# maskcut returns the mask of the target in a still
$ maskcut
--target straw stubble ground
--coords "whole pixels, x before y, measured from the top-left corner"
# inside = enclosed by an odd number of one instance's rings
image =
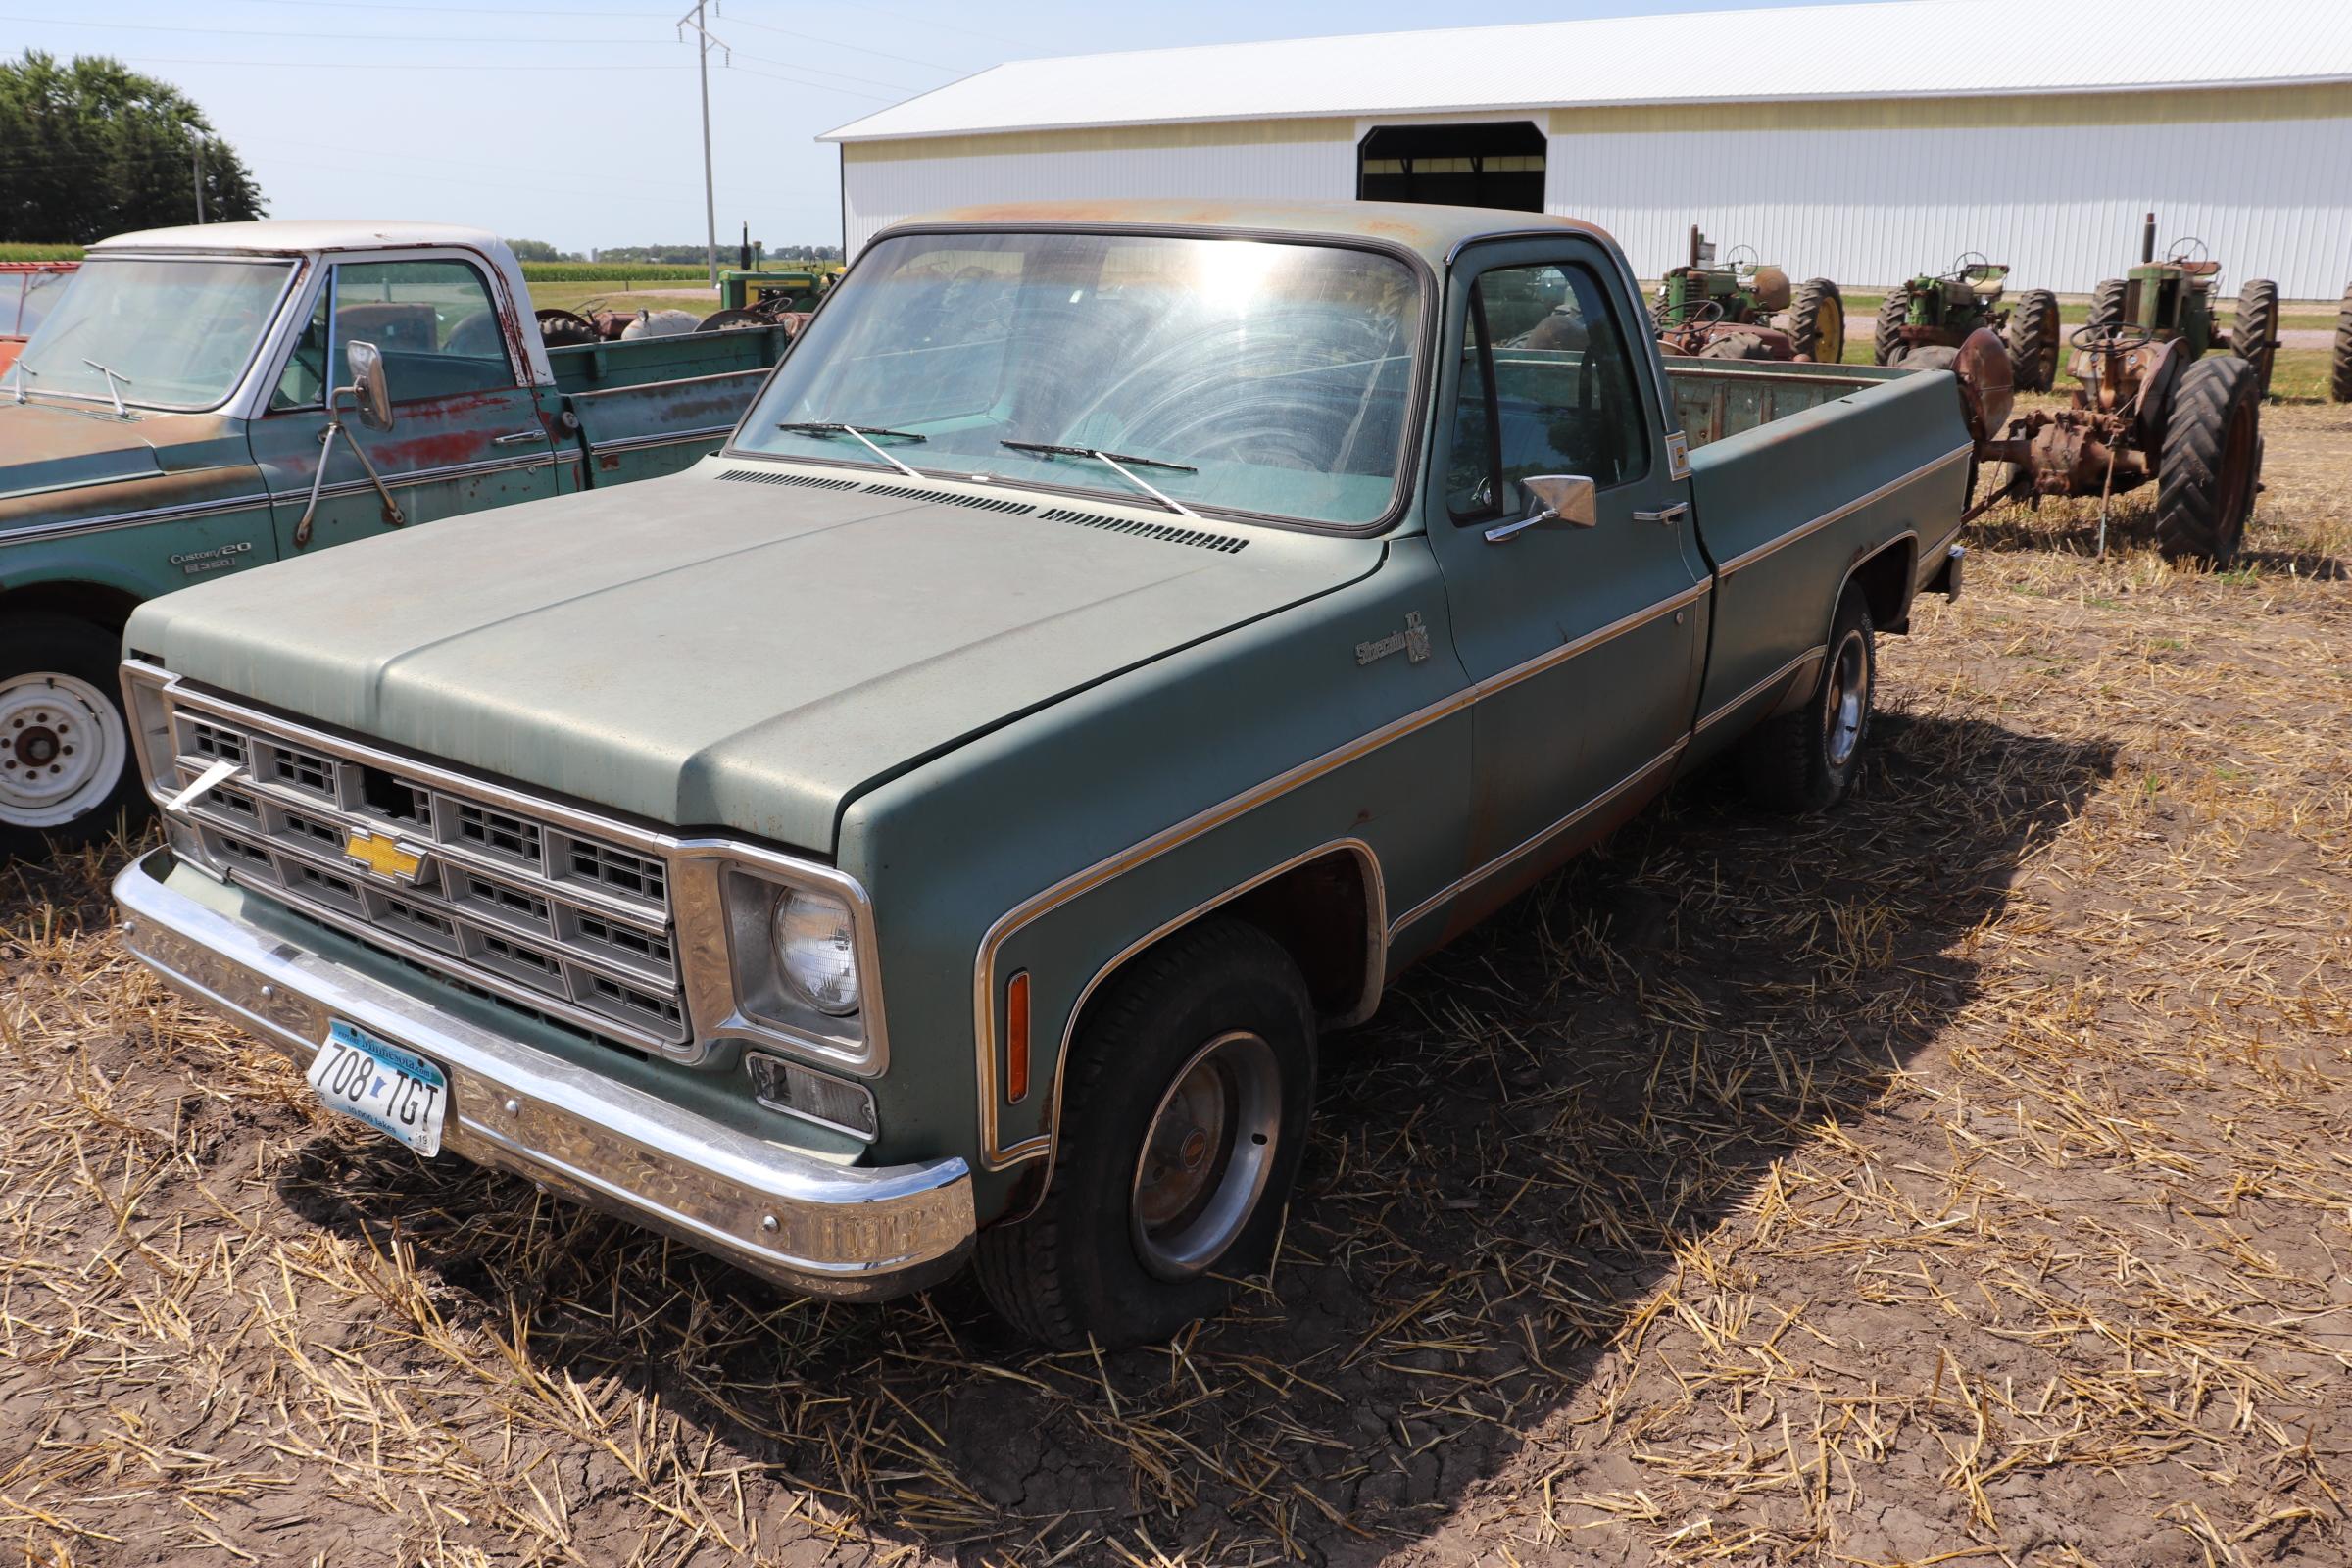
[[[421,1165],[318,1113],[284,1061],[161,994],[115,948],[101,889],[117,856],[9,876],[0,940],[0,1527],[30,1563],[1375,1562],[2327,1563],[2352,1555],[2352,1021],[2347,725],[2352,700],[2352,416],[2297,406],[2272,412],[2271,483],[2250,567],[2222,577],[2171,572],[2132,538],[2104,564],[2085,558],[2087,508],[2007,518],[1982,533],[1971,593],[1884,648],[1886,708],[1861,796],[1830,818],[1791,825],[1751,812],[1725,779],[1700,779],[1399,986],[1373,1025],[1336,1046],[1305,1183],[1277,1270],[1228,1318],[1150,1352],[1042,1357],[1007,1341],[963,1284],[886,1309],[819,1308],[507,1179]]]

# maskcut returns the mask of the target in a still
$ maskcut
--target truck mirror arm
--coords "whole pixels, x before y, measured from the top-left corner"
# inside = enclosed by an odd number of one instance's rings
[[[321,449],[306,507],[293,532],[292,543],[296,550],[308,548],[334,442],[337,434],[346,434],[348,445],[362,465],[381,500],[386,525],[397,528],[404,526],[407,519],[364,447],[354,435],[348,435],[340,416],[340,403],[347,395],[358,399],[365,390],[357,384],[332,389],[328,399],[328,421],[320,436]]]

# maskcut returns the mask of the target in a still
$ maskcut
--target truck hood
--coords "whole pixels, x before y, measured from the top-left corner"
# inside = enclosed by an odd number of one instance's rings
[[[109,410],[33,401],[15,404],[12,393],[0,395],[0,496],[86,484],[153,477],[161,471],[154,448],[141,432],[142,419],[120,419]]]
[[[197,682],[363,736],[680,828],[721,827],[830,854],[841,808],[862,789],[1071,691],[1364,575],[1383,558],[1381,543],[1167,519],[1145,509],[1074,507],[974,487],[820,478],[776,466],[712,459],[675,477],[478,514],[261,568],[147,603],[132,618],[126,644]]]

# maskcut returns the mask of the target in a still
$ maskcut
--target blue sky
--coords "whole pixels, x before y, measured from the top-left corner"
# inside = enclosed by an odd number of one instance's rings
[[[0,52],[105,53],[172,81],[196,100],[258,173],[273,217],[443,219],[549,240],[567,249],[700,238],[705,224],[693,45],[680,40],[673,21],[692,0],[0,0]],[[1265,0],[1189,0],[1186,4],[1105,5],[1097,0],[894,0],[886,7],[808,0],[720,0],[710,30],[735,49],[732,70],[714,56],[710,97],[721,243],[746,220],[769,243],[839,241],[836,153],[815,135],[898,100],[1013,58],[1349,32],[1730,8],[1772,0],[1480,0],[1446,10],[1400,0],[1353,0],[1343,6]],[[1736,46],[1694,30],[1693,49]]]

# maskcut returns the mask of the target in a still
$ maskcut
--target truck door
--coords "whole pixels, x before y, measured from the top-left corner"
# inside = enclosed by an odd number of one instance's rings
[[[410,525],[557,492],[554,456],[537,390],[526,384],[484,271],[473,260],[456,255],[337,260],[318,285],[307,322],[286,354],[268,410],[253,427],[253,451],[269,481],[281,556],[380,533],[389,525],[381,500],[350,444],[364,445]],[[329,393],[349,380],[344,347],[355,340],[378,346],[394,403],[395,426],[386,432],[363,427],[345,400],[344,430],[328,460],[326,485],[307,544],[295,540],[317,466]]]
[[[1630,813],[1663,781],[1689,731],[1705,641],[1708,576],[1688,515],[1688,479],[1676,477],[1662,435],[1645,321],[1624,297],[1623,269],[1595,242],[1513,241],[1458,273],[1447,349],[1454,392],[1441,425],[1429,526],[1446,573],[1455,646],[1477,688],[1474,723],[1478,803],[1454,925],[1476,917]],[[1535,492],[1543,475],[1591,480],[1591,490],[1561,517],[1546,518]]]

